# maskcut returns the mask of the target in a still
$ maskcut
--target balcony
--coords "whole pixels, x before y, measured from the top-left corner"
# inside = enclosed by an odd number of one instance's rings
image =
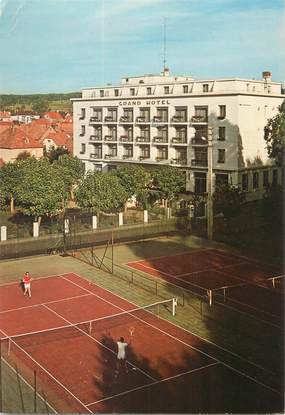
[[[207,138],[202,139],[201,137],[195,137],[191,139],[191,144],[194,146],[199,146],[208,147],[208,142]]]
[[[133,119],[132,117],[122,116],[120,118],[120,123],[133,123]]]
[[[133,158],[133,154],[124,154],[123,156],[123,160],[128,159],[129,159]]]
[[[205,114],[205,116],[200,115],[202,116],[195,115],[197,116],[192,116],[191,119],[191,123],[194,124],[206,123],[208,122],[208,118]]]
[[[104,140],[105,141],[112,142],[117,141],[117,137],[115,136],[109,135],[105,135]]]
[[[177,145],[187,145],[187,139],[185,138],[178,137],[174,137],[171,139],[171,143]]]
[[[143,143],[150,143],[150,138],[148,137],[141,136],[137,136],[136,138],[136,142]]]
[[[107,159],[116,159],[118,157],[117,154],[111,154],[113,153],[109,154],[105,154],[104,158]]]
[[[90,159],[102,159],[102,154],[95,153],[91,153],[90,155]]]
[[[206,159],[192,159],[191,162],[191,166],[196,167],[207,167],[208,165],[208,160]]]
[[[187,120],[185,116],[182,116],[174,115],[171,120],[172,123],[187,123]]]
[[[156,136],[153,138],[153,142],[159,144],[163,144],[168,143],[168,138],[160,136]]]
[[[123,142],[133,142],[133,138],[131,135],[131,137],[126,135],[122,135],[121,137],[120,135],[120,141]]]
[[[90,118],[90,123],[102,123],[102,119],[101,117],[93,116],[91,117]]]
[[[171,164],[182,165],[187,165],[187,159],[185,158],[172,158],[171,160]]]
[[[157,158],[156,156],[156,161],[159,162],[166,161],[169,159],[166,157],[162,157],[158,156]]]
[[[142,155],[138,157],[140,158],[139,159],[140,161],[145,160],[150,158],[150,155]]]
[[[149,123],[150,121],[149,116],[148,118],[140,116],[139,115],[136,119],[136,122],[139,123]]]
[[[155,123],[166,124],[168,123],[168,121],[165,117],[159,116],[154,116],[152,120],[154,124]]]
[[[107,116],[104,118],[105,122],[114,123],[116,123],[117,119],[115,117],[111,116]]]
[[[102,136],[91,135],[89,138],[90,141],[102,141]]]

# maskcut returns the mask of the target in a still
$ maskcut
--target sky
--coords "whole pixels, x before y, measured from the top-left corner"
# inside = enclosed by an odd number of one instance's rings
[[[235,78],[261,79],[262,70],[272,71],[272,80],[284,82],[285,78],[285,0],[0,0],[0,93],[23,93],[74,92],[86,87],[103,86],[107,84],[119,84],[122,77],[162,73],[164,57],[172,75],[190,75],[196,79]]]

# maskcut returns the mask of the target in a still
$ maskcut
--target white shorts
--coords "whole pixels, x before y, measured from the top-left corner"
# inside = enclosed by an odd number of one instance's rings
[[[31,284],[29,283],[24,283],[24,288],[26,289],[30,289]]]
[[[117,359],[120,360],[124,360],[126,358],[126,354],[124,353],[118,353],[117,355]]]

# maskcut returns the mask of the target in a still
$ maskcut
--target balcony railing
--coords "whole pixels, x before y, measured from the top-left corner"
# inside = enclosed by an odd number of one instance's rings
[[[133,142],[133,138],[131,135],[131,137],[126,135],[122,135],[121,137],[120,135],[120,141],[123,142]]]
[[[92,159],[102,159],[102,154],[92,153],[90,155],[91,160]]]
[[[152,120],[154,123],[167,123],[168,121],[168,120],[161,116],[154,116]]]
[[[139,116],[136,118],[136,122],[139,123],[149,123],[150,121],[150,119],[146,117]]]
[[[131,123],[133,122],[133,118],[125,116],[121,116],[120,118],[120,122],[123,123]]]
[[[176,117],[176,115],[172,117],[171,121],[174,123],[186,123],[187,121],[186,117],[184,116],[179,116],[177,115]]]
[[[133,158],[133,154],[124,154],[123,157],[124,160],[127,159]]]
[[[102,141],[102,136],[91,135],[89,139],[91,141]]]
[[[150,158],[150,155],[143,155],[139,156],[139,158],[140,162],[141,160],[145,160]]]
[[[116,117],[111,116],[107,116],[104,118],[105,122],[112,122],[113,123],[117,121]]]
[[[150,142],[150,138],[148,137],[141,136],[137,136],[136,138],[136,142],[141,142],[148,143]]]
[[[156,161],[159,162],[163,161],[167,161],[169,159],[166,157],[162,157],[158,156],[157,158],[156,156]]]
[[[172,143],[175,144],[187,144],[187,139],[185,138],[177,137],[173,137],[171,140]]]
[[[105,154],[105,157],[103,158],[108,159],[112,159],[117,158],[117,154]]]
[[[168,143],[168,138],[160,136],[156,136],[153,138],[153,142],[156,143]]]
[[[193,123],[206,123],[208,122],[208,118],[205,114],[205,116],[200,116],[196,115],[198,116],[192,116],[191,121]]]
[[[101,117],[93,116],[91,117],[90,118],[90,123],[95,123],[99,122],[100,123],[102,122],[102,118]]]
[[[115,136],[109,135],[105,135],[104,140],[105,141],[116,141],[117,139],[117,137]]]
[[[203,139],[200,137],[195,137],[191,139],[191,144],[197,146],[206,146],[206,147],[208,146],[208,142],[207,138]]]
[[[186,165],[187,163],[187,159],[185,158],[172,158],[171,160],[171,164],[173,164]]]
[[[206,159],[192,159],[191,162],[191,166],[200,167],[207,167],[208,165],[208,160]]]

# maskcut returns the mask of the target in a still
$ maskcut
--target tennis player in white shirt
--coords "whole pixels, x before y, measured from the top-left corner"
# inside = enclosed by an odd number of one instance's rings
[[[128,342],[127,344],[122,336],[117,343],[118,352],[117,353],[117,367],[115,373],[116,376],[118,376],[120,369],[120,367],[124,367],[126,373],[128,373],[128,371],[126,359],[126,349],[128,345]]]

